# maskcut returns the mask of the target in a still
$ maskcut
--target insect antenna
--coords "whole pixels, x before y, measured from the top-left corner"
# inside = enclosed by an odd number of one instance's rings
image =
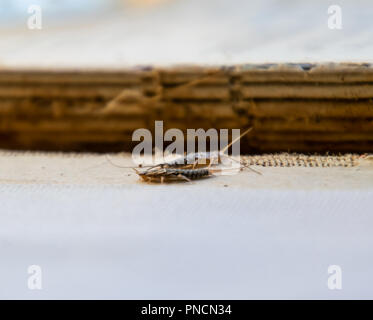
[[[231,160],[235,162],[240,164],[241,166],[241,168],[246,168],[260,175],[262,175],[262,173],[252,168],[251,167],[251,166],[246,164],[242,164],[239,160],[235,159],[232,157],[225,155],[223,155],[229,158]]]
[[[122,166],[118,165],[111,161],[111,159],[107,156],[109,155],[105,155],[107,161],[112,165],[119,168],[131,169],[135,169],[134,168],[133,166]],[[152,166],[141,166],[144,167],[154,167]]]
[[[244,136],[251,131],[252,131],[253,127],[250,127],[243,133],[238,137],[236,138],[221,151],[220,150],[219,156],[224,155],[224,153],[227,149],[239,140]],[[262,175],[260,172],[252,168],[248,165],[244,165],[241,167],[247,168],[252,171],[260,175]],[[226,156],[230,158],[230,159],[239,163],[242,165],[240,162],[232,157],[230,157],[227,155],[224,156]]]
[[[227,149],[239,140],[245,135],[253,129],[253,127],[248,128],[244,133],[243,133],[238,137],[236,138],[221,151],[220,152],[220,153],[224,153]]]

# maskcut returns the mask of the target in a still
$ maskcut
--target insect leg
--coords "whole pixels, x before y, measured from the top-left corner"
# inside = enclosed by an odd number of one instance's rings
[[[195,168],[198,163],[198,159],[195,159],[194,163],[193,164],[192,169],[196,169]]]
[[[189,182],[192,182],[190,179],[185,176],[181,174],[178,174],[177,177],[185,180]]]

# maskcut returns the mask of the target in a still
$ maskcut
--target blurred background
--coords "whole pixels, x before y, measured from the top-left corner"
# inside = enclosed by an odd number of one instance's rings
[[[66,67],[75,66],[102,67],[144,64],[164,65],[186,63],[227,64],[253,62],[372,61],[373,7],[370,0],[308,1],[284,0],[266,0],[256,1],[234,0],[54,0],[2,0],[0,8],[0,64],[10,66],[41,66]],[[26,21],[30,15],[26,10],[30,4],[39,4],[42,9],[42,30],[28,30]],[[342,30],[332,30],[328,28],[328,6],[338,4],[342,10]]]
[[[371,167],[331,168],[260,168],[261,176],[247,170],[235,176],[224,176],[195,183],[157,186],[140,184],[134,172],[111,165],[105,155],[27,152],[31,150],[110,152],[129,150],[134,129],[152,127],[155,120],[164,119],[168,128],[256,128],[246,141],[246,150],[253,152],[297,151],[302,152],[371,152],[373,143],[373,70],[368,64],[336,72],[333,64],[326,74],[311,62],[373,61],[373,0],[259,0],[0,0],[0,148],[25,151],[0,150],[0,298],[53,299],[59,298],[196,299],[305,299],[369,299],[373,297],[372,220],[373,195]],[[146,65],[262,63],[260,62],[304,62],[308,73],[295,65],[268,71],[272,66],[242,67],[242,80],[224,69],[216,76],[179,91],[172,89],[205,77],[205,68],[173,69],[156,73],[156,68],[139,68],[129,73],[127,66]],[[343,267],[343,291],[327,289],[328,266],[336,264]],[[43,271],[43,290],[29,290],[27,267],[39,264]],[[328,8],[332,4],[342,8],[342,30],[328,29]],[[42,29],[30,30],[27,24],[30,4],[42,7]],[[113,161],[119,165],[130,165],[130,156],[121,154]],[[147,97],[155,97],[158,92],[164,93],[157,104],[143,104]],[[48,72],[59,67],[68,71]],[[85,72],[84,68],[105,69]]]

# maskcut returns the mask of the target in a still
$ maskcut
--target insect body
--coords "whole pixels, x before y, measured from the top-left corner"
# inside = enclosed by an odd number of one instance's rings
[[[190,169],[168,168],[162,168],[156,167],[158,168],[151,168],[141,172],[135,169],[136,172],[140,177],[143,181],[150,182],[157,182],[180,181],[190,181],[194,179],[198,179],[207,177],[213,174],[215,170],[207,168]]]
[[[221,163],[219,152],[200,152],[196,153],[191,153],[184,155],[186,156],[181,156],[173,160],[164,162],[150,167],[152,168],[158,167],[165,168],[194,168],[202,166],[209,166],[212,164],[217,164]]]
[[[171,181],[190,181],[194,179],[199,179],[211,176],[215,173],[233,169],[237,171],[237,166],[230,168],[217,168],[217,166],[223,164],[223,158],[227,158],[232,160],[231,163],[236,161],[239,165],[238,167],[241,171],[245,167],[259,174],[261,174],[247,165],[244,165],[239,161],[225,154],[225,152],[230,146],[236,142],[251,130],[253,129],[249,127],[242,135],[235,139],[221,151],[204,152],[190,153],[179,157],[173,160],[164,162],[141,169],[136,169],[132,167],[142,180],[148,182],[162,182],[160,183]],[[121,167],[124,168],[132,168],[130,167]],[[112,162],[108,159],[109,162]]]
[[[164,162],[150,167],[151,168],[157,168],[155,167],[162,168],[196,168],[206,166],[210,167],[213,165],[222,164],[222,158],[232,158],[225,154],[225,152],[229,147],[239,140],[250,131],[253,129],[249,128],[242,134],[234,140],[221,151],[201,152],[193,153],[189,153],[183,156],[181,156],[173,160]]]

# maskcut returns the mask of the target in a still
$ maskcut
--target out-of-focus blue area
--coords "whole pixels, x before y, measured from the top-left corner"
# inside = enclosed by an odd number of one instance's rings
[[[0,14],[0,64],[9,67],[98,67],[111,67],[141,65],[206,64],[226,64],[276,62],[372,62],[373,7],[370,0],[341,0],[337,3],[333,0],[177,0],[156,1],[158,5],[136,5],[145,4],[146,0],[27,0],[0,0],[2,7]],[[42,30],[32,30],[28,28],[27,21],[30,15],[27,11],[28,5],[40,3],[42,8]],[[338,4],[342,13],[343,28],[337,30],[329,27],[328,6]]]
[[[114,0],[1,0],[0,9],[0,24],[5,24],[10,25],[15,24],[24,23],[25,18],[29,16],[28,9],[30,5],[38,5],[42,8],[44,16],[57,20],[85,16],[93,13],[104,12],[111,9],[118,1]]]

